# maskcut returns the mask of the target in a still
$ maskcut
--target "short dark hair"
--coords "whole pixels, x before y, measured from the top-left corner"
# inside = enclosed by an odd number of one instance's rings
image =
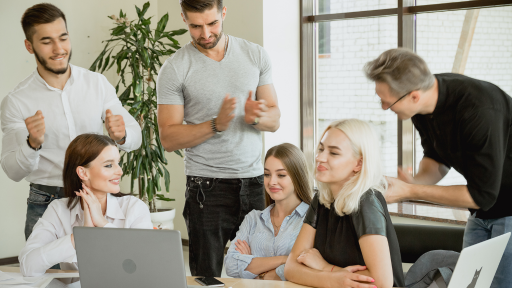
[[[49,3],[41,3],[33,6],[27,9],[24,13],[21,20],[22,27],[26,38],[28,41],[32,42],[32,38],[35,33],[34,27],[37,25],[51,23],[55,21],[60,18],[64,20],[67,30],[67,25],[66,18],[63,12],[58,8],[54,5]]]
[[[197,12],[201,13],[211,9],[215,7],[217,7],[218,11],[221,11],[223,7],[223,0],[180,0],[180,4],[182,11],[186,17],[186,12]]]
[[[116,146],[116,143],[108,137],[104,135],[89,133],[78,135],[71,143],[70,143],[66,151],[65,156],[63,172],[64,194],[68,199],[68,203],[67,205],[69,209],[73,209],[80,200],[74,192],[82,189],[82,182],[77,173],[76,170],[78,166],[88,167],[91,162],[97,158],[106,147],[111,146]],[[120,192],[112,195],[118,197],[126,196]]]

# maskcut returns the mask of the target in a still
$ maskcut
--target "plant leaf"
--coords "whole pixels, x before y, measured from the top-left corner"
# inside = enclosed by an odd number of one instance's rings
[[[143,17],[147,11],[148,10],[150,6],[150,2],[148,2],[150,1],[146,2],[143,6],[142,12],[141,13]]]
[[[162,16],[157,25],[156,32],[155,30],[155,35],[154,39],[157,40],[161,38],[160,35],[163,33],[168,21],[169,17],[168,13],[167,13],[163,16]]]
[[[142,19],[142,16],[140,8],[139,9],[137,5],[135,5],[135,8],[138,16],[140,20],[141,17]]]
[[[167,192],[169,192],[170,180],[170,175],[166,167],[165,166],[161,167],[164,169],[164,180],[166,191]]]
[[[157,200],[166,201],[175,201],[175,199],[165,197],[164,195],[160,194],[155,194],[155,197],[159,199]]]
[[[148,178],[148,182],[147,184],[148,190],[147,188],[148,201],[152,201],[153,200],[154,190],[154,184],[151,178]]]
[[[114,36],[117,36],[122,35],[126,28],[127,27],[123,25],[125,24],[121,25],[120,25],[113,29],[112,33],[110,33]]]

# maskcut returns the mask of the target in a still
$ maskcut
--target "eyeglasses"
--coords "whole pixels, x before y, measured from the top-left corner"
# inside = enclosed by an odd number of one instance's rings
[[[411,91],[402,96],[396,101],[387,108],[383,110],[388,110],[394,105],[402,99],[414,91]]]

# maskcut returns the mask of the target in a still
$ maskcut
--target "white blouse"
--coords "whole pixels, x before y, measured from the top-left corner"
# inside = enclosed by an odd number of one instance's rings
[[[64,198],[52,201],[43,215],[33,227],[33,231],[19,255],[20,270],[22,275],[30,277],[44,274],[46,270],[59,263],[62,270],[78,270],[76,254],[76,251],[71,242],[71,235],[75,226],[83,226],[83,220],[84,214],[79,202],[71,211],[67,206],[68,198]],[[149,210],[145,203],[136,197],[130,196],[116,197],[108,193],[107,198],[107,208],[105,217],[109,223],[103,227],[112,228],[133,228],[152,229],[153,225],[151,221]]]

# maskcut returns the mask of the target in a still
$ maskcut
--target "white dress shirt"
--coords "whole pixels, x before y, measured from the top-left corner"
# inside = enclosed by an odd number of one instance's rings
[[[19,255],[20,270],[23,275],[29,277],[42,275],[48,269],[54,265],[60,263],[62,270],[78,270],[76,254],[76,251],[71,242],[71,235],[75,226],[83,226],[84,220],[84,214],[79,202],[71,211],[67,206],[68,198],[53,200],[43,215],[34,226],[33,231]],[[109,223],[103,227],[112,228],[128,228],[151,229],[153,228],[148,207],[138,198],[131,196],[116,197],[108,193],[107,198],[107,208],[105,216]]]
[[[110,108],[114,115],[122,115],[125,123],[126,131],[126,143],[117,146],[124,151],[131,151],[140,147],[142,138],[140,126],[122,105],[117,96],[114,88],[103,75],[70,64],[71,75],[62,91],[48,85],[39,74],[37,69],[27,78],[23,81],[2,100],[0,113],[1,121],[1,128],[3,132],[1,159],[1,166],[9,178],[18,182],[24,178],[31,183],[63,187],[62,173],[66,149],[69,144],[76,136],[86,133],[94,133],[103,134],[103,124],[106,110]],[[43,113],[46,130],[41,150],[37,151],[30,148],[26,141],[28,133],[24,120],[34,115],[40,109]]]

